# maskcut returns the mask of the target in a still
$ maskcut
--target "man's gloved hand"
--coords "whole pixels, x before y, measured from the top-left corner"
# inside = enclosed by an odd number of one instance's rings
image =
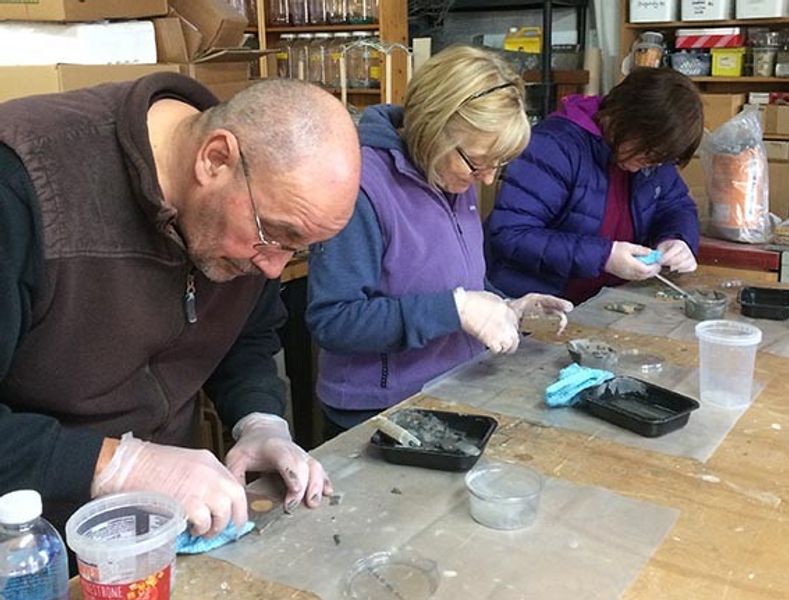
[[[517,349],[520,341],[519,320],[513,309],[509,306],[505,300],[492,293],[484,291],[467,291],[460,287],[455,289],[453,293],[456,306],[463,331],[474,337],[495,353],[514,353]]]
[[[661,266],[660,264],[647,265],[635,258],[637,256],[646,256],[653,250],[643,246],[626,242],[614,241],[611,252],[604,268],[606,272],[626,280],[643,280],[648,279],[660,272]]]
[[[570,312],[573,308],[573,304],[569,301],[550,295],[535,293],[530,293],[516,299],[510,299],[507,302],[517,315],[519,322],[523,317],[532,318],[551,315],[557,315],[560,320],[559,327],[556,334],[561,334],[564,330],[568,322],[566,313]]]
[[[677,272],[682,273],[695,271],[697,267],[697,262],[690,248],[684,241],[676,239],[663,240],[656,248],[662,252],[661,266],[669,267],[672,272]]]
[[[168,446],[147,442],[135,438],[128,432],[122,438],[110,461],[94,478],[90,493],[94,497],[117,492],[134,491],[156,491],[167,495],[180,502],[184,509],[194,535],[214,535],[224,530],[231,519],[239,531],[248,519],[246,494],[243,487],[224,465],[208,450],[199,450]]]
[[[333,493],[332,485],[321,464],[292,441],[287,422],[278,416],[260,413],[251,413],[239,421],[234,427],[232,433],[237,442],[227,453],[225,463],[232,474],[243,484],[246,471],[278,472],[286,484],[285,509],[288,513],[295,509],[302,500],[310,507],[316,507],[320,504],[322,495],[329,495]]]

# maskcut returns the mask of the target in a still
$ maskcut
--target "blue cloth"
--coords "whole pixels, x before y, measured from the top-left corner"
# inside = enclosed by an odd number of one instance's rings
[[[556,407],[571,406],[576,403],[578,394],[583,390],[600,384],[614,378],[614,374],[609,371],[585,367],[573,363],[560,371],[559,379],[545,389],[545,404],[552,408]]]
[[[530,143],[524,152],[507,167],[493,210],[486,224],[486,252],[490,282],[513,298],[532,291],[561,295],[572,278],[595,278],[600,275],[610,254],[612,242],[598,235],[604,218],[609,179],[608,170],[612,155],[611,148],[601,135],[594,118],[599,105],[599,97],[567,97],[562,110],[548,118],[534,128]],[[644,170],[630,175],[630,203],[635,243],[651,247],[666,239],[682,239],[696,254],[700,235],[696,206],[675,166],[668,164]]]
[[[662,258],[662,252],[658,250],[652,250],[648,255],[635,257],[640,261],[647,265],[657,264]]]
[[[198,554],[210,551],[225,545],[236,540],[250,532],[254,527],[254,523],[248,520],[239,533],[237,532],[235,526],[232,522],[228,524],[224,531],[211,538],[205,538],[201,536],[192,536],[187,529],[179,535],[176,540],[176,554]]]
[[[362,147],[362,179],[355,209],[348,226],[310,255],[306,322],[320,349],[317,395],[323,404],[338,410],[378,410],[391,406],[420,390],[425,382],[483,352],[484,346],[462,330],[451,290],[457,286],[476,291],[486,288],[482,230],[473,186],[465,193],[449,196],[427,183],[423,174],[413,163],[397,130],[402,124],[403,110],[396,106],[374,106],[365,110],[358,128]]]

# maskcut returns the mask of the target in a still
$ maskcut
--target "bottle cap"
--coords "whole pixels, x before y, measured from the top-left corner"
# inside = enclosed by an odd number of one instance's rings
[[[8,525],[17,525],[29,522],[41,516],[42,512],[42,501],[40,495],[36,490],[20,490],[8,493],[0,497],[0,523]]]

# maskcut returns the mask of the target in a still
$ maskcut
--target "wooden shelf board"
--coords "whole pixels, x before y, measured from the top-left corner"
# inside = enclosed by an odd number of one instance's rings
[[[381,92],[380,88],[348,88],[348,96],[359,95],[372,95],[379,96]],[[341,90],[338,88],[326,88],[330,93],[335,94],[340,94]]]
[[[330,25],[316,25],[294,26],[266,26],[266,33],[299,33],[322,32],[359,31],[372,31],[379,30],[381,24],[377,23],[371,24],[352,24]]]
[[[763,136],[764,140],[769,141],[789,141],[789,134],[779,134],[765,133]]]
[[[789,85],[789,78],[766,77],[750,76],[733,77],[711,76],[690,77],[694,82],[705,83],[741,83],[745,84],[758,83],[781,84],[785,84]]]
[[[662,29],[709,27],[729,27],[783,25],[789,25],[789,17],[779,17],[777,18],[751,19],[738,19],[707,21],[681,21],[638,23],[624,23],[624,27],[631,29]]]
[[[557,84],[586,85],[589,81],[589,72],[584,70],[576,70],[570,71],[561,70],[557,71],[552,71],[552,83]],[[526,83],[538,83],[542,82],[542,70],[530,70],[522,72],[522,77]]]

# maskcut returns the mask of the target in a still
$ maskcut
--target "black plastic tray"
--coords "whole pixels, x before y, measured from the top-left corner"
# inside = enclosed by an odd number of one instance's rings
[[[579,403],[575,405],[602,419],[646,437],[658,437],[681,428],[687,423],[691,412],[699,407],[699,403],[691,398],[635,378],[620,376],[594,387],[584,390],[578,395]]]
[[[752,287],[745,287],[740,291],[739,300],[741,307],[741,314],[748,317],[765,319],[780,320],[785,320],[789,318],[789,289],[779,289]]]
[[[408,416],[408,413],[424,416],[428,415],[437,418],[446,428],[451,437],[455,433],[464,436],[465,441],[479,452],[474,455],[459,449],[449,449],[427,444],[420,447],[412,447],[401,445],[380,431],[376,431],[371,438],[370,443],[380,450],[385,460],[392,463],[449,471],[466,471],[474,465],[482,454],[490,437],[499,424],[493,417],[423,409],[403,409],[389,415],[390,419],[399,424],[403,425],[399,417]]]

